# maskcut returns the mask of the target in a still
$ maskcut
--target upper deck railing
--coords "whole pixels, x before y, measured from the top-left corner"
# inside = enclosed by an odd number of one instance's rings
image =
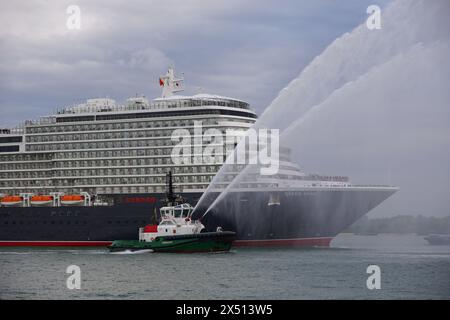
[[[219,106],[244,109],[250,110],[249,104],[243,101],[217,96],[201,95],[189,96],[191,97],[176,96],[169,98],[164,98],[156,99],[151,102],[140,100],[131,100],[125,105],[117,105],[113,104],[105,105],[96,105],[82,104],[65,107],[57,110],[56,114],[59,115],[71,114],[92,113],[119,112],[133,111],[150,110],[156,110],[174,108],[199,107],[206,106]]]
[[[16,128],[0,129],[0,135],[20,135],[24,134],[25,131],[23,127],[14,127]]]
[[[53,124],[57,122],[56,118],[59,116],[81,114],[97,114],[130,112],[156,110],[164,110],[178,108],[200,107],[207,106],[213,106],[237,108],[249,110],[256,114],[250,107],[248,103],[240,100],[219,96],[202,94],[191,96],[173,96],[169,98],[159,98],[150,102],[143,97],[131,98],[127,100],[127,104],[116,105],[113,99],[93,99],[87,100],[87,103],[69,106],[57,109],[54,115],[40,118],[35,120],[27,120],[24,122],[25,126],[32,125],[44,125]]]

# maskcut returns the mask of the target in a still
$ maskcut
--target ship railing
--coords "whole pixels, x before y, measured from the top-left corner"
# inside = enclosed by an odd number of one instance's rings
[[[45,117],[35,120],[27,120],[23,123],[26,125],[43,125],[52,124],[56,123],[56,118],[51,116],[49,117]]]
[[[371,184],[353,184],[350,186],[355,187],[359,187],[376,188],[393,188],[393,186],[391,185],[387,185]]]
[[[25,131],[23,127],[17,127],[13,128],[7,129],[2,129],[0,130],[0,134],[5,135],[15,135],[19,134],[20,135],[24,134]]]
[[[86,107],[78,105],[71,105],[57,110],[55,113],[59,115],[83,113],[91,112],[95,113],[108,112],[133,111],[161,109],[190,107],[213,106],[223,106],[251,110],[248,103],[239,101],[215,98],[189,98],[185,99],[153,101],[147,104],[139,104],[133,103],[125,105],[121,105],[107,106],[107,108],[94,108],[86,106]]]
[[[22,206],[25,207],[30,207],[31,205],[31,197],[35,194],[31,193],[21,193],[19,194],[22,198]]]
[[[61,204],[60,197],[65,194],[62,192],[51,192],[50,195],[53,196],[53,205],[54,207],[58,207],[62,205]]]
[[[315,174],[307,174],[301,179],[304,180],[312,180],[323,181],[342,182],[347,182],[349,181],[349,177],[345,176],[331,176]]]
[[[133,111],[145,110],[156,109],[150,105],[117,105],[115,106],[109,106],[106,108],[101,108],[83,107],[79,108],[78,106],[69,106],[65,108],[57,110],[56,114],[59,115],[73,114],[88,113],[95,113],[110,112]]]

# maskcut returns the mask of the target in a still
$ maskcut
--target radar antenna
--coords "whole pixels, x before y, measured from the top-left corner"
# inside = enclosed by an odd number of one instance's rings
[[[174,74],[174,70],[172,66],[170,66],[166,74],[166,75],[160,77],[159,79],[159,83],[162,88],[162,98],[172,97],[174,93],[179,92],[184,90],[184,76],[180,77],[181,78],[176,78]]]

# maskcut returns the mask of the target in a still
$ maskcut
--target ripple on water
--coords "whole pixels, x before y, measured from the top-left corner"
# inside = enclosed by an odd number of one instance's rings
[[[341,298],[345,299],[384,298],[395,299],[416,298],[450,299],[450,280],[447,273],[450,268],[450,256],[439,248],[407,247],[393,250],[382,241],[375,249],[370,245],[367,250],[361,247],[361,238],[345,236],[340,243],[350,248],[345,250],[338,248],[298,250],[274,249],[247,250],[240,248],[231,254],[170,255],[166,254],[111,255],[100,250],[1,250],[0,298],[5,299],[178,299],[252,299],[304,298],[317,299]],[[369,264],[378,264],[382,269],[382,289],[375,293],[366,289],[366,269]],[[67,290],[66,285],[66,267],[73,264],[81,267],[82,290]]]

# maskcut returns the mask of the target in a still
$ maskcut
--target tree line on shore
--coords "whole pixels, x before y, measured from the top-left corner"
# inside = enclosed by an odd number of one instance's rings
[[[414,233],[419,235],[436,234],[450,234],[450,216],[438,217],[427,217],[420,215],[416,216],[408,215],[398,215],[393,217],[375,218],[369,218],[365,216],[362,217],[344,231],[349,233],[362,234],[395,233],[405,234],[406,233]]]

